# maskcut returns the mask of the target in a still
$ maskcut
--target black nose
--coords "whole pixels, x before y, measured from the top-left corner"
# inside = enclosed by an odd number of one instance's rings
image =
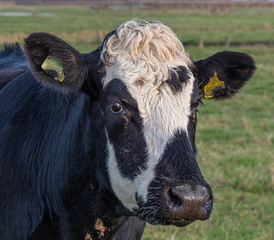
[[[170,213],[170,218],[174,219],[197,220],[203,220],[208,219],[212,210],[212,204],[213,200],[211,190],[209,186],[203,186],[196,184],[186,184],[178,186],[172,186],[167,188],[166,197],[166,203]]]

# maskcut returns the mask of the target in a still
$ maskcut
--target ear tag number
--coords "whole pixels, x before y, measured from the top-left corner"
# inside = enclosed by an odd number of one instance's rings
[[[214,76],[209,79],[209,81],[204,88],[204,89],[205,98],[211,98],[217,95],[223,94],[225,87],[224,81],[219,80],[217,76],[217,73],[215,72]]]
[[[59,59],[54,58],[50,56],[48,56],[45,60],[41,66],[42,69],[51,74],[48,75],[54,75],[54,79],[60,82],[63,82],[64,80],[64,75],[62,63]]]

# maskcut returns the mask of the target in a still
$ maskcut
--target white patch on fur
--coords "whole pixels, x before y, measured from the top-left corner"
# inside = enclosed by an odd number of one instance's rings
[[[147,201],[148,187],[154,177],[155,166],[158,164],[168,142],[173,138],[175,133],[179,131],[183,131],[187,133],[187,128],[190,111],[190,102],[193,89],[194,77],[189,70],[189,75],[190,79],[186,83],[182,83],[182,91],[174,94],[166,82],[169,77],[171,72],[175,72],[176,68],[183,66],[187,69],[191,67],[192,62],[184,49],[182,44],[170,28],[158,22],[141,24],[137,21],[128,21],[120,26],[117,30],[115,35],[111,36],[104,46],[101,56],[102,61],[106,64],[106,75],[102,82],[105,87],[112,79],[117,78],[121,79],[137,102],[140,115],[143,119],[144,135],[146,141],[148,158],[147,169],[142,171],[133,181],[123,178],[120,173],[117,164],[113,147],[109,144],[110,157],[108,169],[113,190],[117,196],[126,207],[132,210],[136,205],[135,192],[145,202]]]
[[[115,194],[125,207],[131,210],[135,209],[133,208],[138,208],[138,205],[135,198],[135,192],[136,190],[133,182],[128,179],[126,179],[122,177],[117,165],[117,161],[115,156],[115,152],[112,144],[107,140],[107,144],[109,153],[108,165],[109,177],[110,178],[111,186]],[[107,138],[108,139],[108,135]]]

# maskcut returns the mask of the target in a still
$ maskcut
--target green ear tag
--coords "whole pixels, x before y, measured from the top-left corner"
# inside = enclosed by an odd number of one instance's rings
[[[225,89],[225,86],[224,81],[219,80],[217,76],[217,73],[215,72],[214,76],[209,79],[209,81],[204,88],[204,92],[205,98],[211,98],[215,96],[214,91],[221,90],[221,89]]]
[[[41,66],[42,69],[46,71],[54,71],[56,73],[54,77],[54,79],[60,82],[63,82],[64,80],[64,75],[63,68],[61,60],[54,58],[50,56],[48,56],[45,60]]]

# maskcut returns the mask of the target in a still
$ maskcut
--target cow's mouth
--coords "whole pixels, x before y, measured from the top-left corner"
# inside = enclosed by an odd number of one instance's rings
[[[165,220],[165,223],[167,224],[161,224],[164,225],[173,225],[179,227],[183,227],[188,225],[194,221],[196,220],[186,220],[182,219],[180,220]]]
[[[157,220],[157,224],[166,225],[173,225],[179,227],[183,227],[188,225],[194,221],[196,220],[192,220],[176,219],[177,220],[169,219],[159,219],[161,220]]]
[[[178,227],[182,227],[186,226],[195,221],[196,220],[183,219],[179,219],[161,218],[147,218],[140,216],[139,217],[139,218],[151,224],[156,225],[160,224],[161,225],[173,225]]]

